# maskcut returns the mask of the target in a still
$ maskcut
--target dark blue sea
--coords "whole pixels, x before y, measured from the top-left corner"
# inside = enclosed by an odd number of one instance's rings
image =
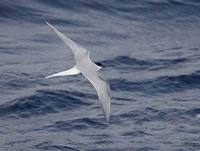
[[[133,151],[200,151],[200,0],[195,0],[0,0],[0,151]],[[106,67],[99,72],[109,82],[111,89],[111,119],[109,123],[104,118],[95,90],[83,75],[70,76],[48,79],[44,77],[71,68],[76,63],[72,51],[50,30],[45,21],[50,23],[79,44],[91,51],[91,60],[102,63]]]

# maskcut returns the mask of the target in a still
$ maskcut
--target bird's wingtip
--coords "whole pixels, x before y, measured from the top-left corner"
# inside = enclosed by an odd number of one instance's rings
[[[106,114],[104,113],[106,121],[109,123],[110,121],[110,113]]]
[[[106,118],[106,120],[109,124],[110,120],[110,117]]]
[[[51,76],[46,76],[45,79],[49,79],[50,77]]]
[[[53,28],[53,27],[49,22],[45,20],[44,22],[51,28]]]
[[[48,21],[44,20],[44,21],[48,26],[49,22]]]

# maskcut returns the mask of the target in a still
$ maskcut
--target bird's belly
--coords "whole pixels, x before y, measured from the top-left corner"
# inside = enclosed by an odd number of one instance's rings
[[[98,69],[98,67],[92,62],[87,59],[84,59],[76,61],[76,65],[79,71],[82,72],[96,72]]]

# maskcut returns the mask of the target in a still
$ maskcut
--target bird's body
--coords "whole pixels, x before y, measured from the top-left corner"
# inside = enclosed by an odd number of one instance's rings
[[[100,70],[102,67],[98,65],[91,61],[90,56],[90,51],[87,50],[78,44],[73,41],[63,34],[57,30],[57,29],[47,22],[46,22],[49,27],[62,39],[65,44],[71,48],[74,54],[76,62],[76,65],[72,68],[68,70],[51,75],[46,77],[46,78],[50,78],[60,76],[73,75],[81,73],[89,80],[96,90],[98,95],[99,100],[100,100],[103,111],[107,121],[109,121],[110,115],[110,99],[111,101],[110,92],[110,88],[107,82],[99,75],[98,70]]]

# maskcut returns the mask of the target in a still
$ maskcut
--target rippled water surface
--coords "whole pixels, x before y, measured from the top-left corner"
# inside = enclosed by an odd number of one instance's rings
[[[42,151],[46,150],[55,151],[163,151],[200,151],[200,146],[200,15],[200,0],[109,0],[105,1],[95,0],[8,0],[0,0],[0,110],[0,151]],[[111,109],[112,113],[110,123],[106,122],[99,104],[96,92],[89,82],[81,75],[49,79],[43,77],[72,67],[75,62],[72,51],[52,32],[44,22],[46,20],[72,39],[91,51],[91,59],[102,64],[106,67],[100,72],[110,84],[112,97]]]

